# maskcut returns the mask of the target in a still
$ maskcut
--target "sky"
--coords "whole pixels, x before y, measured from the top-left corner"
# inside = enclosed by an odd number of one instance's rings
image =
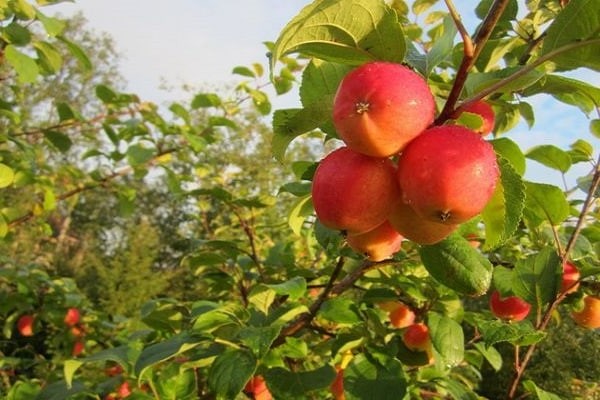
[[[174,87],[186,84],[196,87],[221,87],[236,81],[231,71],[236,65],[249,65],[254,62],[266,63],[266,49],[262,42],[274,41],[285,24],[307,4],[310,0],[175,0],[168,2],[161,0],[80,0],[73,3],[64,3],[52,7],[52,11],[68,15],[81,10],[88,21],[88,26],[98,32],[107,32],[114,38],[117,50],[121,54],[120,69],[128,84],[127,90],[138,94],[142,99],[161,103],[167,100],[177,100],[177,92],[167,93],[160,88],[163,81]],[[553,144],[565,149],[579,137],[589,141],[597,148],[599,143],[588,131],[589,119],[577,109],[559,103],[548,96],[536,96],[530,100],[536,112],[536,126],[531,130],[522,122],[507,136],[519,143],[523,151],[540,144]],[[531,161],[526,178],[556,184],[561,184],[561,175]],[[274,101],[274,107],[298,107],[299,103],[296,91]],[[583,71],[580,75],[590,83],[600,85],[600,74]],[[590,166],[578,165],[568,182],[573,185],[575,175],[586,172]],[[466,22],[472,21],[472,7],[463,17]],[[460,12],[466,13],[461,7],[462,3],[457,5]]]

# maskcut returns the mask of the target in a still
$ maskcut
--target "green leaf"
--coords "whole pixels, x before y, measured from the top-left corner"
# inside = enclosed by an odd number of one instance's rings
[[[211,93],[201,93],[196,95],[192,101],[191,106],[192,109],[204,108],[213,107],[219,107],[222,103],[220,98],[217,94]]]
[[[257,327],[251,326],[242,328],[238,333],[238,339],[255,354],[258,359],[262,358],[270,349],[270,347],[281,332],[281,326],[275,326]]]
[[[115,102],[117,100],[118,96],[116,92],[108,86],[104,85],[100,84],[102,85],[97,85],[95,89],[96,95],[103,103],[108,104]]]
[[[562,398],[557,395],[544,390],[538,387],[533,381],[529,380],[525,380],[522,384],[525,389],[530,393],[535,395],[538,400],[561,400]]]
[[[236,66],[232,71],[233,74],[236,74],[252,78],[256,78],[254,71],[253,72],[250,68],[243,66]]]
[[[76,59],[85,72],[91,72],[93,68],[91,61],[82,49],[76,44],[70,41],[64,37],[58,34],[57,38],[66,45],[69,51]]]
[[[193,348],[199,345],[200,343],[197,338],[195,338],[187,334],[181,334],[172,337],[162,342],[154,344],[144,348],[136,362],[134,369],[135,373],[138,377],[142,377],[147,369],[159,363]]]
[[[568,153],[573,163],[588,162],[592,160],[594,150],[592,145],[588,142],[582,139],[579,139],[570,145],[571,150]]]
[[[302,297],[306,290],[307,285],[305,279],[301,277],[295,277],[279,284],[271,284],[266,286],[273,290],[279,295],[284,295],[289,296],[290,300],[295,300]]]
[[[600,138],[600,119],[593,119],[595,120],[591,120],[590,123],[589,127],[590,131],[595,137]]]
[[[73,143],[69,137],[63,133],[58,131],[48,130],[50,131],[44,131],[44,135],[47,140],[61,152],[64,153],[68,151],[71,147]]]
[[[156,390],[159,399],[173,399],[190,400],[197,399],[197,385],[195,372],[191,369],[185,369],[180,365],[176,363],[172,363],[160,370],[160,379],[155,380]]]
[[[494,287],[498,290],[503,297],[513,295],[513,291],[512,287],[513,283],[513,269],[501,266],[495,266],[493,273],[493,283]]]
[[[302,228],[307,217],[313,213],[312,197],[310,194],[303,197],[299,198],[293,206],[288,217],[288,223],[293,232],[297,235],[300,235]]]
[[[403,32],[396,13],[381,0],[317,0],[302,9],[283,29],[273,48],[271,70],[276,62],[285,55],[294,52],[298,52],[325,60],[357,65],[372,60],[384,60],[401,63],[405,53],[405,44]]]
[[[329,113],[324,112],[317,109],[309,109],[305,108],[301,109],[279,109],[274,112],[273,119],[272,155],[280,162],[284,162],[286,151],[290,143],[297,137],[301,135],[317,128],[325,121],[329,118]]]
[[[529,150],[525,157],[536,161],[550,168],[555,169],[565,174],[570,168],[572,164],[569,154],[556,146],[552,145],[538,145]]]
[[[12,168],[2,163],[0,163],[0,188],[4,188],[9,186],[14,182],[15,174]]]
[[[80,366],[86,363],[95,362],[99,362],[114,361],[123,367],[126,372],[129,368],[129,360],[136,359],[139,355],[139,350],[133,347],[126,345],[116,347],[107,349],[106,349],[83,358],[68,360],[65,361],[64,370],[65,379],[68,387],[72,386],[73,379],[74,375]]]
[[[434,349],[441,357],[442,365],[450,367],[455,366],[462,362],[464,358],[464,334],[461,326],[451,318],[431,311],[428,315],[427,325],[430,331],[431,341]]]
[[[492,346],[487,346],[481,342],[475,342],[474,346],[484,357],[496,372],[500,370],[502,366],[503,361],[502,360],[502,356],[497,349]]]
[[[417,15],[421,14],[429,9],[435,4],[437,3],[437,0],[417,0],[413,3],[412,8],[412,10],[415,15]]]
[[[515,142],[508,138],[504,137],[490,140],[490,142],[494,148],[495,152],[499,155],[504,159],[510,163],[513,168],[519,175],[523,176],[525,172],[526,168],[526,159],[519,146]]]
[[[55,37],[61,34],[67,26],[67,21],[56,18],[47,16],[38,10],[36,10],[36,15],[37,19],[41,22],[45,29],[47,34],[51,37]]]
[[[558,255],[554,248],[544,248],[539,253],[528,256],[526,259],[517,261],[513,272],[512,287],[514,294],[532,305],[533,309],[541,311],[544,306],[554,300],[560,286],[562,277],[562,264]]]
[[[233,349],[220,354],[215,360],[211,366],[208,375],[208,384],[212,391],[216,393],[218,400],[226,400],[235,399],[253,375],[257,366],[257,360],[251,352],[241,349]]]
[[[135,144],[127,148],[127,155],[128,161],[131,166],[138,166],[146,163],[154,157],[155,151],[154,149],[142,147],[141,145]]]
[[[497,343],[506,342],[512,343],[514,345],[529,345],[540,342],[546,337],[546,333],[542,331],[536,331],[532,324],[528,321],[522,321],[518,323],[507,323],[497,320],[491,321],[479,321],[477,325],[487,346],[491,346]]]
[[[513,168],[511,164],[502,157],[498,157],[498,163],[501,173],[500,179],[493,195],[481,214],[485,227],[485,240],[484,249],[489,250],[498,247],[512,237],[518,227],[522,217],[525,204],[525,186],[520,176]]]
[[[454,38],[456,37],[457,31],[456,26],[452,18],[448,15],[444,19],[442,26],[442,35],[435,40],[433,45],[427,53],[425,60],[426,60],[426,71],[425,76],[429,76],[433,69],[443,62],[452,54],[454,46]]]
[[[484,256],[471,246],[467,240],[455,232],[444,240],[433,245],[422,246],[419,251],[423,264],[432,277],[442,284],[460,293],[471,296],[480,296],[488,290],[492,277],[492,265]]]
[[[268,386],[274,397],[278,399],[306,399],[308,394],[313,391],[328,388],[335,377],[336,373],[334,369],[328,364],[314,370],[296,372],[292,372],[286,369],[278,367],[267,370],[264,376]]]
[[[551,58],[561,71],[584,67],[600,71],[600,12],[600,0],[571,0],[555,19],[546,31],[546,37],[543,42],[540,55],[543,56],[571,44],[583,45],[562,53]]]
[[[240,314],[244,311],[231,307],[223,307],[215,308],[216,304],[212,309],[204,309],[196,318],[193,325],[193,330],[205,333],[209,333],[223,326],[230,325],[241,325]]]
[[[523,96],[531,96],[536,94],[545,93],[564,103],[578,107],[583,112],[588,115],[595,110],[597,105],[600,104],[600,88],[579,80],[557,75],[547,75],[533,85],[529,87],[523,92]]]
[[[179,305],[175,301],[168,299],[155,299],[144,303],[140,311],[140,317],[145,324],[159,331],[168,332],[175,332],[180,330],[182,325],[182,320],[187,313],[186,309]]]
[[[344,324],[355,324],[361,321],[359,316],[356,302],[350,299],[337,297],[330,299],[324,302],[318,313],[319,316],[329,321]]]
[[[548,221],[552,225],[556,226],[563,222],[569,216],[570,208],[563,191],[557,187],[552,185],[539,183],[525,182],[526,188],[526,199],[524,213],[525,216],[533,226],[537,226],[544,221]]]
[[[479,72],[470,73],[465,84],[465,91],[468,96],[474,95],[478,93],[501,80],[510,76],[519,70],[522,67],[508,67],[503,69],[487,72]],[[546,75],[542,70],[535,69],[518,78],[513,80],[498,91],[501,93],[509,93],[522,90],[532,85]]]
[[[389,400],[395,400],[404,398],[407,388],[406,378],[403,371],[402,364],[397,360],[390,357],[380,356],[379,361],[368,355],[361,353],[354,357],[344,372],[344,387],[347,400],[362,400],[366,399]]]
[[[8,25],[1,31],[4,39],[8,42],[17,46],[24,46],[30,43],[31,39],[31,34],[29,30],[20,24],[13,21]]]
[[[248,296],[248,301],[253,305],[265,315],[269,313],[269,308],[275,299],[276,295],[276,291],[263,284],[260,284],[253,287]]]
[[[24,84],[34,82],[38,76],[39,70],[36,61],[27,55],[21,52],[13,45],[8,44],[4,50],[4,55],[6,60],[17,73],[19,82]]]

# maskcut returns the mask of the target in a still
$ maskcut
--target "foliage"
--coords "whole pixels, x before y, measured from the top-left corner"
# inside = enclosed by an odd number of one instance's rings
[[[580,307],[584,295],[600,295],[599,233],[597,197],[600,169],[588,132],[577,132],[569,150],[546,144],[523,150],[503,135],[521,121],[535,125],[534,95],[547,95],[590,116],[599,113],[600,89],[563,73],[582,67],[600,71],[599,0],[483,1],[475,8],[479,26],[469,34],[452,2],[360,0],[315,0],[299,11],[270,46],[271,65],[236,66],[232,72],[242,79],[229,97],[215,92],[195,92],[191,99],[162,107],[121,91],[119,80],[110,81],[111,65],[101,65],[92,39],[76,35],[78,23],[48,16],[42,10],[56,1],[0,1],[1,72],[9,83],[0,90],[0,232],[4,256],[0,270],[0,314],[3,326],[0,354],[0,393],[10,399],[114,398],[241,399],[253,396],[243,389],[253,376],[262,376],[275,399],[331,398],[330,386],[341,369],[346,399],[531,397],[595,398],[600,374],[591,351],[576,351],[580,335],[597,344],[597,335],[570,324],[569,312]],[[343,235],[317,222],[309,195],[317,157],[340,145],[330,115],[339,80],[352,68],[371,59],[405,63],[425,77],[439,106],[435,124],[449,123],[461,108],[485,97],[498,115],[492,142],[502,171],[499,185],[487,209],[441,243],[425,247],[409,241],[390,259],[374,263],[348,248]],[[431,349],[412,351],[402,341],[403,330],[392,326],[383,304],[400,300],[430,329]],[[526,320],[512,324],[497,319],[488,310],[487,301],[491,288],[526,299],[534,310]],[[564,176],[584,164],[592,167],[572,188],[528,180],[524,170],[533,161]],[[273,111],[266,84],[282,95],[298,86],[301,107]],[[570,259],[582,272],[577,292],[560,293],[562,264]],[[19,334],[15,321],[23,314],[35,315],[34,336]],[[64,322],[65,311],[78,306],[84,318],[75,331]],[[482,119],[467,115],[456,122],[478,129]],[[590,133],[599,137],[598,119],[591,116]],[[73,349],[78,340],[85,346],[82,353]],[[272,133],[263,121],[272,115]],[[105,42],[107,54],[114,54],[110,42]],[[557,350],[569,347],[568,358]]]

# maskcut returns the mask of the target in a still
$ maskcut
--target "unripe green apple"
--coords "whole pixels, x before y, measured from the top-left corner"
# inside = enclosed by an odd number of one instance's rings
[[[415,314],[410,307],[405,304],[401,302],[397,302],[397,306],[393,310],[389,312],[390,323],[395,327],[400,329],[405,328],[413,324],[415,320]]]
[[[571,293],[576,292],[579,286],[578,282],[580,278],[580,274],[578,268],[572,263],[568,261],[563,263],[563,272],[560,293]]]
[[[386,221],[393,207],[399,200],[399,188],[395,176],[395,169],[391,159],[370,157],[352,150],[346,147],[342,147],[327,155],[320,163],[315,172],[312,188],[312,197],[314,208],[318,218],[322,224],[332,229],[343,230],[350,234],[360,234],[374,229]]]
[[[497,290],[492,293],[490,300],[490,307],[493,314],[498,318],[509,321],[520,321],[526,318],[530,311],[531,305],[519,297],[515,296],[509,296],[502,298]]]
[[[460,108],[458,112],[454,114],[453,118],[459,118],[463,112],[467,112],[479,115],[482,119],[482,125],[474,131],[484,136],[492,132],[495,124],[495,113],[490,104],[483,100],[479,100]]]
[[[453,225],[462,223],[481,213],[493,194],[499,177],[499,169],[493,147],[478,134],[467,128],[455,124],[430,128],[409,143],[399,157],[397,177],[403,193],[403,200],[408,204],[423,218],[435,222]]]
[[[431,347],[431,343],[430,339],[429,330],[427,326],[423,323],[417,323],[411,325],[407,327],[402,336],[403,343],[405,344],[408,349],[415,351],[430,351]]]
[[[588,329],[595,329],[600,328],[600,298],[590,295],[586,295],[583,300],[584,302],[584,306],[582,310],[577,312],[572,312],[572,318],[578,325]]]
[[[389,221],[386,221],[374,229],[365,233],[347,236],[346,241],[351,248],[357,252],[365,254],[372,261],[381,261],[391,257],[395,253],[401,249],[401,244],[404,238],[390,225]]]
[[[17,328],[21,336],[29,337],[34,335],[34,331],[33,327],[35,319],[34,315],[26,314],[20,317],[17,322]]]
[[[445,224],[425,219],[420,216],[407,204],[402,201],[396,203],[389,217],[389,221],[393,228],[406,238],[419,244],[423,244],[427,245],[436,243],[444,239],[458,227],[458,225]]]
[[[387,62],[376,61],[367,63],[349,72],[340,83],[334,100],[333,111],[333,122],[338,133],[347,146],[358,152],[377,157],[385,157],[398,153],[414,138],[429,126],[433,121],[435,110],[435,103],[431,92],[425,80],[418,74],[403,65]]]

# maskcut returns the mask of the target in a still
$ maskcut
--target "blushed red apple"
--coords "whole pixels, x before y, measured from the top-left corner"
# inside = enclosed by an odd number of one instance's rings
[[[428,328],[426,324],[422,323],[416,323],[407,327],[402,336],[403,343],[405,344],[408,349],[416,351],[430,351],[431,347],[431,342]]]
[[[500,173],[493,147],[478,134],[464,127],[456,125],[447,125],[430,128],[411,141],[399,156],[397,177],[403,194],[403,200],[421,217],[430,221],[452,225],[460,224],[479,214],[484,209],[494,192]]]
[[[64,319],[64,323],[69,326],[73,326],[77,324],[80,320],[80,312],[78,308],[69,308],[66,313]]]
[[[381,261],[390,257],[401,249],[401,245],[404,238],[391,225],[388,220],[372,230],[361,234],[347,236],[346,240],[349,246],[355,251],[366,255],[371,261]]]
[[[17,329],[21,336],[29,337],[34,335],[34,331],[33,327],[35,319],[34,315],[29,314],[25,314],[20,317],[17,322]]]
[[[435,103],[431,91],[423,77],[403,65],[387,62],[376,61],[367,63],[349,72],[340,83],[334,100],[333,111],[333,122],[339,135],[346,145],[356,151],[375,157],[387,157],[399,152],[413,139],[429,126],[433,121],[435,110]]]
[[[254,395],[254,400],[272,400],[273,398],[268,388],[264,379],[261,375],[256,375],[249,380],[245,386],[244,392]]]
[[[484,100],[479,100],[460,108],[458,112],[453,115],[453,118],[459,118],[462,113],[466,112],[479,115],[482,119],[482,125],[474,131],[484,136],[492,132],[495,124],[495,113],[493,109],[489,103]]]
[[[576,292],[579,286],[578,282],[580,278],[580,274],[578,268],[572,263],[568,261],[563,263],[563,272],[560,291],[562,293],[571,293]]]
[[[590,295],[586,295],[583,300],[584,306],[582,310],[573,312],[572,315],[573,320],[580,326],[589,329],[595,329],[600,328],[600,298]]]
[[[415,314],[409,306],[401,302],[397,302],[397,306],[389,312],[390,323],[395,327],[400,329],[405,328],[413,324],[416,318]]]
[[[320,163],[315,172],[312,188],[312,197],[314,208],[318,218],[322,224],[332,229],[345,231],[349,234],[358,234],[370,231],[386,221],[393,207],[399,200],[399,188],[395,176],[395,169],[391,159],[370,157],[352,150],[347,147],[342,147],[328,154]]]
[[[490,307],[493,314],[498,318],[509,321],[520,321],[526,318],[530,311],[531,305],[519,297],[517,296],[511,296],[501,297],[500,292],[496,290],[492,292],[490,299]]]

